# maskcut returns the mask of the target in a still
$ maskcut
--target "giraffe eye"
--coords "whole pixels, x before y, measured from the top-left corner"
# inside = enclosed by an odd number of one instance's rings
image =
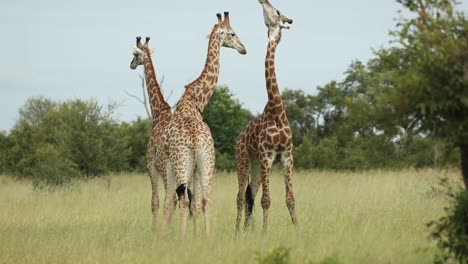
[[[234,33],[229,34],[233,37],[237,34]]]
[[[282,15],[280,13],[277,9],[277,15],[280,16]]]

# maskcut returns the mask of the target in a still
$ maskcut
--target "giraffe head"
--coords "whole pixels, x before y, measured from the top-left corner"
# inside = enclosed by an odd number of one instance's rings
[[[155,50],[153,49],[148,47],[148,42],[149,44],[150,37],[146,37],[146,40],[144,44],[141,43],[141,37],[137,37],[136,40],[136,45],[132,47],[133,55],[134,57],[131,62],[130,67],[132,69],[136,69],[138,65],[143,65],[148,55],[149,56]]]
[[[271,40],[276,39],[280,35],[283,28],[288,29],[290,27],[286,24],[292,24],[293,20],[289,18],[284,15],[277,9],[267,0],[258,0],[261,5],[262,5],[265,24],[268,29],[268,35]]]
[[[246,49],[230,25],[229,12],[224,12],[224,20],[222,20],[222,17],[220,13],[217,14],[218,22],[217,27],[218,25],[218,35],[220,40],[221,46],[236,49],[239,53],[244,55],[247,53]]]

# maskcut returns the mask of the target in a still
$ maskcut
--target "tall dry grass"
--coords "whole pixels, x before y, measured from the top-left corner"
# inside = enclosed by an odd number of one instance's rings
[[[328,258],[338,263],[430,263],[437,250],[433,242],[428,238],[429,232],[426,223],[441,216],[447,201],[439,182],[442,177],[448,177],[453,185],[458,185],[459,171],[443,172],[431,170],[406,170],[397,172],[375,171],[359,173],[342,173],[310,171],[294,173],[293,183],[296,199],[296,208],[300,225],[298,229],[293,229],[285,204],[285,192],[282,178],[279,173],[273,173],[271,180],[272,205],[270,211],[269,234],[265,237],[260,236],[262,213],[258,197],[254,211],[257,229],[245,238],[233,240],[236,210],[237,178],[235,174],[218,173],[213,183],[211,207],[212,238],[208,240],[203,237],[196,239],[192,236],[185,242],[178,241],[178,211],[175,216],[174,228],[167,239],[153,237],[151,232],[150,191],[149,179],[143,175],[115,175],[88,181],[77,182],[68,188],[54,191],[34,191],[30,183],[25,181],[16,181],[6,176],[0,176],[0,263],[250,263],[255,263],[257,258],[278,247],[290,248],[291,263],[319,263]]]

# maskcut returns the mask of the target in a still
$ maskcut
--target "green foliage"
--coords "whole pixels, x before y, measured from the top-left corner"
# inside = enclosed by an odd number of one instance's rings
[[[431,237],[437,241],[437,245],[444,252],[436,258],[436,263],[445,263],[449,260],[452,259],[460,263],[468,263],[468,191],[465,190],[458,193],[451,193],[450,196],[452,199],[450,207],[446,208],[447,215],[443,216],[437,221],[429,223],[428,225],[433,228]]]
[[[405,153],[403,155],[409,164],[413,164],[414,167],[419,168],[429,167],[434,165],[434,147],[435,141],[429,138],[416,137],[409,139],[407,138],[401,141],[400,140],[400,144],[405,145]]]
[[[146,158],[147,144],[151,131],[151,122],[147,119],[138,119],[130,123],[119,123],[111,117],[116,105],[110,105],[105,109],[93,100],[86,101],[76,100],[61,102],[55,102],[49,99],[40,97],[28,99],[25,104],[20,110],[20,118],[9,134],[0,133],[0,173],[8,172],[20,177],[33,179],[35,187],[50,186],[59,186],[67,183],[77,177],[95,177],[107,172],[132,171],[146,172]],[[246,110],[233,98],[227,87],[220,87],[215,93],[205,112],[205,118],[210,125],[216,143],[217,168],[224,170],[235,170],[234,146],[236,138],[252,115]]]
[[[338,159],[337,147],[337,143],[336,138],[326,138],[320,141],[319,144],[315,145],[312,142],[308,137],[304,137],[302,144],[294,149],[294,159],[296,168],[310,169],[314,168],[323,170],[324,169],[337,169],[335,161]]]
[[[34,127],[24,120],[20,122],[11,134],[10,139],[13,143],[10,150],[9,162],[10,166],[9,170],[18,176],[33,179],[33,184],[35,188],[42,187],[43,185],[54,186],[60,186],[70,182],[72,178],[78,177],[80,174],[76,164],[63,155],[54,145],[48,143],[44,140],[45,136],[34,131]]]
[[[137,118],[137,120],[130,123],[131,124],[123,123],[117,130],[117,137],[124,138],[130,151],[129,159],[127,160],[128,164],[128,168],[131,170],[135,170],[139,172],[146,172],[147,161],[146,156],[148,140],[151,134],[152,125],[151,120],[145,119]]]
[[[314,164],[310,161],[313,161],[315,157],[316,151],[312,142],[309,138],[310,137],[304,137],[302,140],[302,144],[295,148],[294,151],[294,161],[295,167],[301,168],[304,169],[309,169],[313,168],[315,164]]]
[[[80,177],[80,173],[76,164],[65,158],[51,145],[47,144],[39,148],[35,152],[30,158],[27,168],[27,173],[26,175],[31,177],[33,181],[33,188],[56,187],[62,186],[68,183],[74,178]]]
[[[3,174],[9,172],[9,168],[11,167],[9,163],[10,161],[10,153],[13,146],[13,142],[9,136],[7,136],[5,132],[0,132],[0,174]]]
[[[393,62],[387,65],[392,72],[391,79],[397,84],[396,88],[391,90],[394,101],[400,101],[403,96],[407,102],[395,110],[401,113],[414,114],[421,123],[421,128],[432,131],[438,136],[451,139],[456,142],[461,143],[468,141],[468,104],[466,100],[468,96],[468,74],[467,56],[468,44],[466,37],[468,33],[468,24],[465,15],[453,12],[454,1],[428,1],[423,4],[416,5],[413,1],[402,1],[404,5],[418,13],[418,19],[401,21],[400,30],[393,33],[399,43],[405,44],[405,49],[381,55],[382,59],[391,60],[399,59],[398,65]],[[394,71],[395,67],[399,71]]]
[[[7,150],[0,151],[1,163],[9,171],[20,177],[33,178],[35,185],[44,184],[53,186],[63,184],[78,176],[93,177],[108,171],[122,171],[132,169],[131,165],[128,161],[132,153],[130,144],[131,134],[127,133],[111,116],[115,106],[111,105],[106,111],[93,100],[88,101],[76,100],[61,103],[42,98],[30,98],[20,110],[20,118],[14,129],[10,130],[10,135],[1,137],[0,144],[8,145]]]
[[[226,153],[221,152],[217,149],[215,149],[216,161],[216,167],[218,170],[227,171],[235,171],[236,169],[236,159],[234,155]]]
[[[286,264],[291,263],[290,256],[290,249],[288,248],[282,247],[278,247],[270,250],[266,255],[262,256],[259,254],[257,254],[257,262],[260,264]]]
[[[393,31],[394,41],[399,45],[376,52],[377,58],[374,63],[386,77],[387,85],[382,88],[393,116],[400,116],[409,117],[413,126],[418,130],[432,135],[460,147],[462,152],[468,151],[468,99],[468,21],[465,14],[455,11],[456,1],[450,0],[398,0],[404,7],[414,14],[415,18],[408,19],[402,18],[397,26],[397,30]],[[462,172],[468,186],[468,162],[462,158]]]
[[[368,161],[370,157],[366,157],[364,151],[363,147],[366,146],[364,138],[354,138],[351,142],[346,148],[342,149],[343,152],[341,153],[342,157],[339,161],[337,165],[339,169],[352,170],[350,171],[363,170],[370,168],[369,167]]]
[[[52,100],[47,98],[41,97],[32,97],[27,99],[23,107],[19,111],[20,117],[19,122],[24,122],[32,126],[35,126],[41,123],[47,113],[57,107],[57,103],[52,101]]]
[[[450,0],[399,0],[403,6],[416,14],[415,19],[400,19],[397,29],[391,33],[398,45],[376,51],[376,57],[365,64],[357,60],[350,64],[343,81],[339,82],[333,81],[317,89],[319,94],[312,96],[300,91],[284,90],[283,97],[294,135],[296,167],[304,168],[358,170],[374,168],[390,168],[439,166],[441,160],[449,160],[449,164],[456,164],[461,159],[453,159],[454,148],[442,152],[440,145],[449,146],[459,146],[462,153],[468,153],[468,99],[468,69],[467,58],[468,42],[465,38],[468,34],[468,24],[465,15],[454,11],[455,2]],[[465,174],[468,180],[468,160],[462,158]],[[447,153],[449,157],[441,158],[441,153]]]
[[[282,94],[283,101],[293,134],[293,144],[298,145],[302,143],[302,140],[305,135],[308,135],[314,132],[317,125],[318,120],[321,115],[320,108],[321,110],[321,105],[315,96],[305,94],[304,91],[300,90],[285,89]]]
[[[214,141],[217,152],[216,165],[217,169],[226,170],[230,170],[235,169],[235,144],[238,136],[250,119],[254,118],[248,110],[244,109],[237,99],[234,99],[232,94],[229,90],[227,86],[220,86],[215,89],[215,91],[203,113],[204,119],[210,128]]]

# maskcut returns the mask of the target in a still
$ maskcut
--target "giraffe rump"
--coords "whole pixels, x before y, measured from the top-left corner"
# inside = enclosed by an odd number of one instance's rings
[[[187,188],[186,184],[180,184],[176,190],[176,193],[179,201],[184,194],[185,196],[185,190],[187,190],[188,197],[189,201],[189,211],[191,218],[193,215],[192,206],[192,202],[193,196],[191,190],[188,188]]]

